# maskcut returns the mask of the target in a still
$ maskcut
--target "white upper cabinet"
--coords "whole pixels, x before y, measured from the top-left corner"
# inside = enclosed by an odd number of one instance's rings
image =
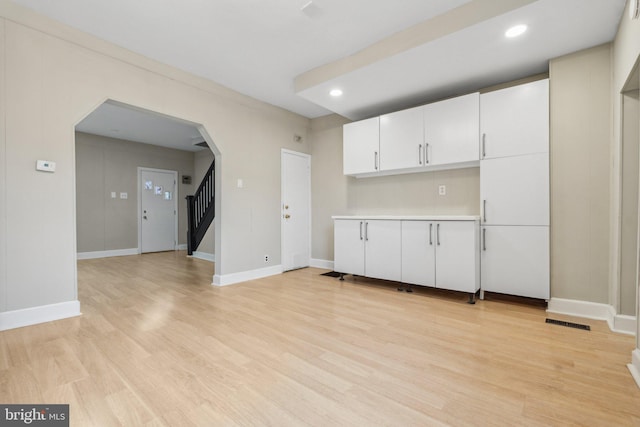
[[[461,163],[479,160],[479,145],[480,97],[479,92],[423,106],[424,108],[425,162],[426,166]]]
[[[549,157],[548,152],[526,155],[483,160],[480,169],[481,214],[483,225],[532,225],[545,226],[549,225]]]
[[[423,114],[423,106],[380,116],[380,169],[384,171],[418,167],[423,165],[424,161],[424,137]]]
[[[343,126],[343,173],[346,175],[355,175],[376,172],[379,170],[380,162],[380,150],[379,137],[380,133],[379,118],[375,117],[373,118],[351,123]]]
[[[536,153],[548,152],[549,142],[549,80],[545,79],[480,95],[480,122],[481,144],[481,158],[485,159]]]

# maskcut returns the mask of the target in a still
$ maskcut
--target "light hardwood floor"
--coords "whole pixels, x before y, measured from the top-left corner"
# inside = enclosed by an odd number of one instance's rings
[[[218,289],[210,285],[213,265],[178,252],[78,261],[79,293],[83,316],[0,333],[0,402],[5,403],[70,403],[72,426],[167,426],[200,425],[204,426],[315,425],[329,426],[548,425],[623,426],[640,424],[640,392],[625,366],[630,359],[635,338],[611,333],[604,322],[562,318],[592,325],[592,332],[545,324],[545,309],[512,301],[479,301],[474,307],[466,304],[467,295],[422,289],[412,294],[398,292],[392,284],[348,277],[345,283],[319,274],[324,271],[311,268]]]

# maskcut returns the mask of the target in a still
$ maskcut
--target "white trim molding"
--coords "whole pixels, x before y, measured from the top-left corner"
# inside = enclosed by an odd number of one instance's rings
[[[217,274],[213,276],[213,286],[224,286],[247,281],[280,274],[283,272],[282,265],[277,265],[258,269],[223,275],[219,275]]]
[[[194,251],[192,255],[193,258],[201,259],[206,261],[215,262],[215,254],[207,253],[206,252]]]
[[[334,261],[310,258],[310,267],[320,268],[324,269],[328,269],[333,271],[334,267]]]
[[[176,250],[182,251],[183,250],[187,250],[187,244],[178,244],[176,248]]]
[[[109,250],[103,251],[81,252],[77,253],[77,259],[80,260],[92,259],[122,256],[139,255],[139,248],[128,248],[130,249]]]
[[[80,302],[77,300],[59,303],[34,307],[4,312],[0,313],[0,331],[22,327],[77,316],[81,315],[80,308]]]
[[[639,388],[640,386],[640,349],[636,349],[632,353],[632,363],[628,364],[627,366]]]
[[[598,320],[602,320],[606,321],[611,331],[635,336],[636,322],[635,316],[619,315],[611,305],[585,301],[555,298],[550,298],[548,305],[547,312]]]

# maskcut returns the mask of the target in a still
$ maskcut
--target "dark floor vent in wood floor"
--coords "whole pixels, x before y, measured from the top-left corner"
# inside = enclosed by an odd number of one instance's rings
[[[581,324],[569,322],[547,318],[546,323],[552,324],[569,327],[579,329],[590,331],[590,326],[588,325]]]

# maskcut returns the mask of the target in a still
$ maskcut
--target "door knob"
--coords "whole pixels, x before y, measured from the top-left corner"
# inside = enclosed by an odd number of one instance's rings
[[[284,217],[285,219],[289,219],[290,217],[289,213],[288,215],[287,213]]]
[[[143,219],[147,220],[147,216],[145,216],[147,215],[143,216]]]

